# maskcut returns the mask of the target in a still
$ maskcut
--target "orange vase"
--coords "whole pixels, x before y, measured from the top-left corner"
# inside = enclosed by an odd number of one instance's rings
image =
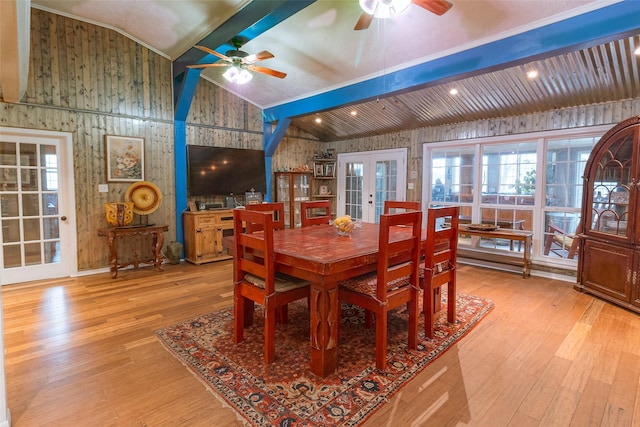
[[[128,225],[132,222],[133,218],[133,202],[115,202],[111,203],[105,203],[106,215],[106,219],[109,225],[119,227]]]

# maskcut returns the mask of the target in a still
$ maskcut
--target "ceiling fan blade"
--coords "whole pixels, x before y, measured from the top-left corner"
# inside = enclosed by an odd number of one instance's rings
[[[442,15],[448,11],[454,5],[446,0],[412,0],[413,3],[437,15]]]
[[[250,64],[264,60],[272,58],[274,58],[274,55],[267,51],[263,51],[256,54],[249,55],[243,58],[242,57],[242,62],[247,65]]]
[[[195,47],[205,52],[213,55],[225,61],[232,62],[232,59],[224,55],[219,53],[212,49],[208,48],[204,46],[196,45]]]
[[[276,77],[281,79],[285,78],[287,74],[282,72],[271,69],[256,65],[247,65],[245,68],[249,70],[265,74]]]
[[[226,66],[230,66],[231,64],[224,62],[218,62],[214,63],[202,64],[189,65],[185,66],[188,68],[192,68],[199,69],[213,67]]]
[[[358,31],[368,29],[372,21],[374,16],[363,12],[360,16],[354,28],[355,31]]]

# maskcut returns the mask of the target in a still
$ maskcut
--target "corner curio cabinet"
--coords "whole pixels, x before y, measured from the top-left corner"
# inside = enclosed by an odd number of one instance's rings
[[[595,295],[624,307],[640,313],[640,131],[640,116],[636,116],[618,124],[604,135],[593,149],[585,168],[578,270],[578,289]]]

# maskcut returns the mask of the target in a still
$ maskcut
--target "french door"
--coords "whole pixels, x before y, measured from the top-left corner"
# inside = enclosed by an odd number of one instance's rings
[[[67,133],[0,127],[0,285],[49,278],[70,276],[77,271],[77,266],[73,172],[71,152],[72,148],[71,134]]]
[[[366,222],[379,223],[379,217],[383,212],[384,200],[406,200],[407,149],[382,150],[370,152],[347,153],[338,155],[338,198],[337,215],[341,216],[347,214],[356,219]]]

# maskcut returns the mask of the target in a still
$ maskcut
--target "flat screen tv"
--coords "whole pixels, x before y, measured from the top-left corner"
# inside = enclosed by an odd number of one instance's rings
[[[256,192],[266,193],[265,160],[264,151],[257,150],[187,145],[187,162],[188,192],[189,196],[242,195],[253,188]]]

